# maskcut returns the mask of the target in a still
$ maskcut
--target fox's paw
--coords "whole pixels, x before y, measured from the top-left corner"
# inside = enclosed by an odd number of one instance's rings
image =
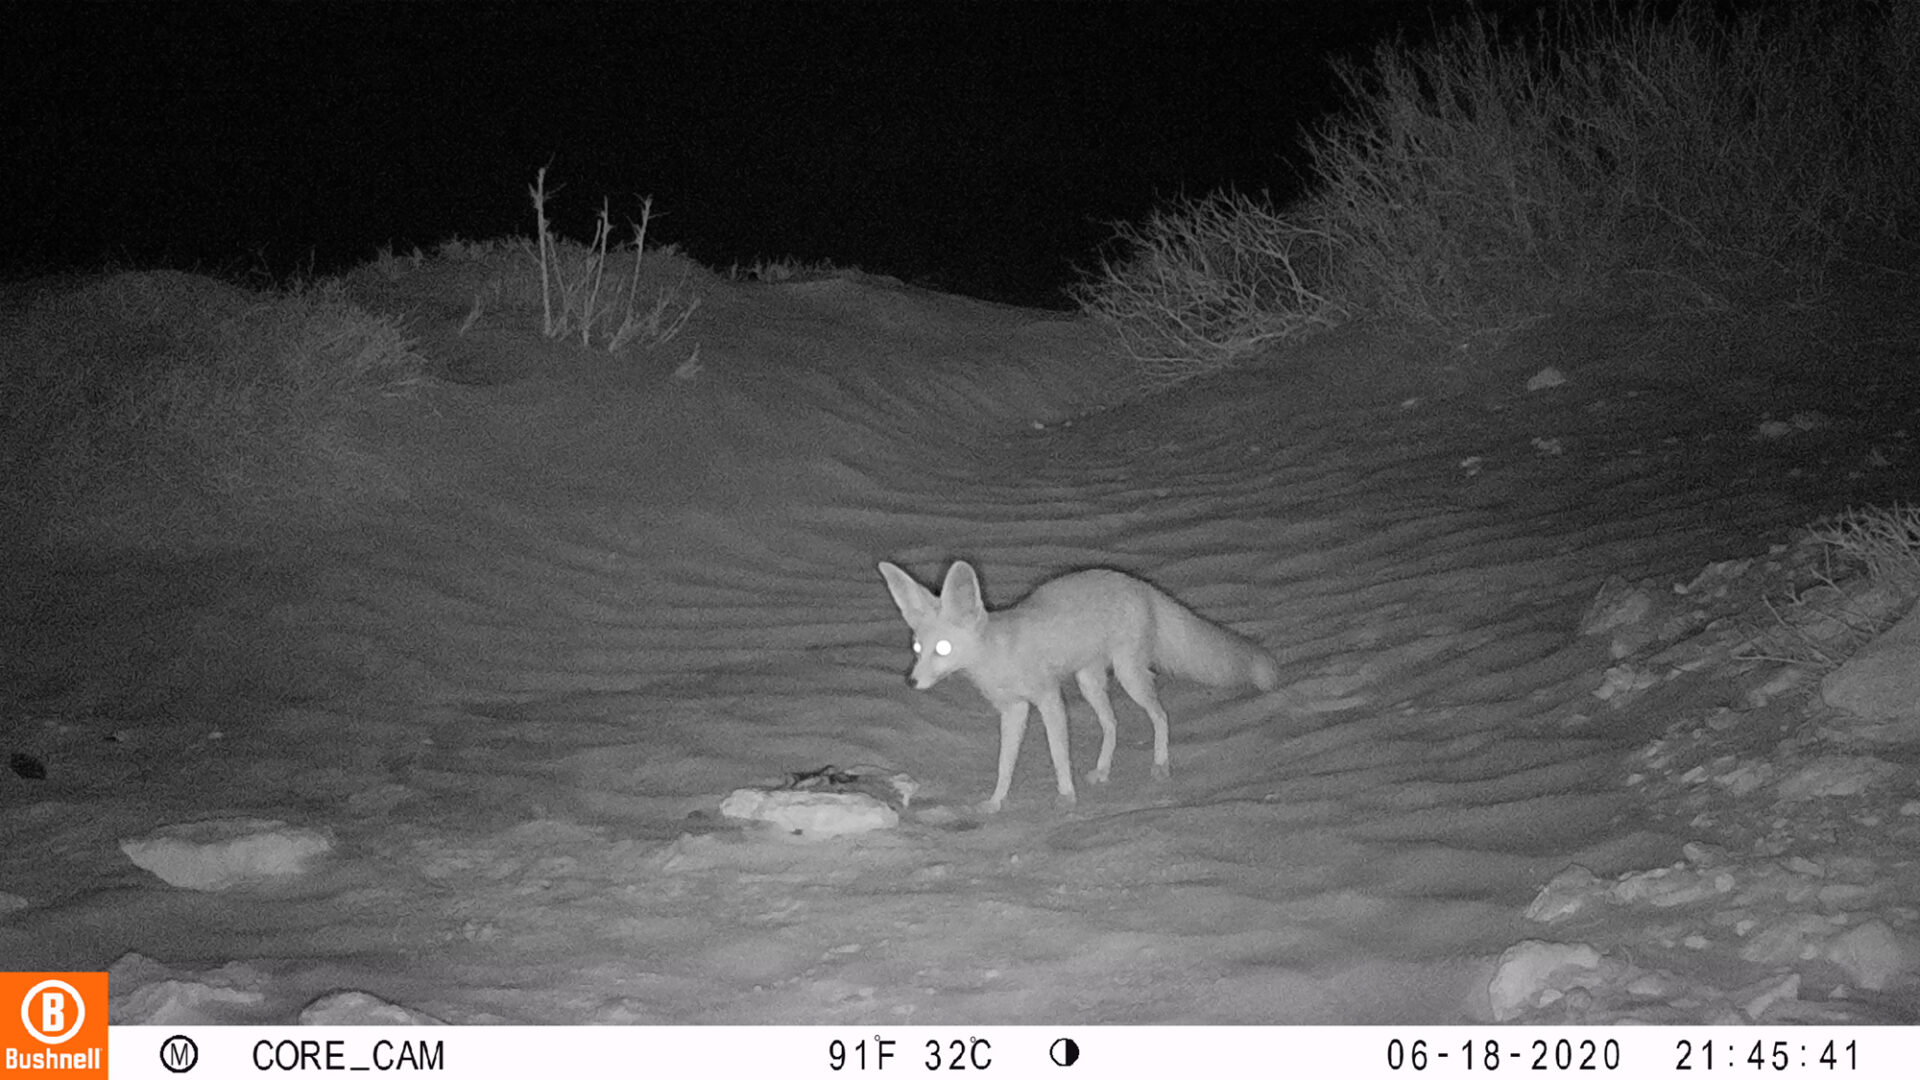
[[[1109,779],[1109,770],[1104,767],[1096,767],[1086,774],[1085,779],[1091,784],[1099,785],[1107,783]]]
[[[975,805],[976,812],[983,814],[996,814],[1002,809],[1004,802],[1003,797],[990,797]]]
[[[1055,811],[1064,812],[1070,811],[1075,808],[1077,801],[1075,793],[1069,791],[1057,793],[1055,799]]]
[[[1167,783],[1171,781],[1170,764],[1162,762],[1157,762],[1152,766],[1151,775],[1153,781],[1159,783]]]

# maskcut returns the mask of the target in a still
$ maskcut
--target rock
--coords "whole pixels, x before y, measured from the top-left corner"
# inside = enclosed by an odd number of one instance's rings
[[[362,991],[342,990],[325,995],[311,1003],[300,1013],[298,1024],[308,1026],[418,1026],[443,1024],[440,1020],[389,1002]]]
[[[1526,917],[1534,921],[1550,923],[1560,921],[1579,913],[1595,900],[1605,896],[1606,890],[1588,868],[1575,864],[1562,871],[1546,884],[1526,910]]]
[[[1599,974],[1602,958],[1597,949],[1587,944],[1561,944],[1528,939],[1503,952],[1489,985],[1489,1001],[1495,1021],[1508,1021],[1558,999],[1574,987],[1593,987],[1602,981]]]
[[[1565,384],[1566,378],[1563,373],[1553,366],[1547,366],[1527,380],[1526,389],[1530,392],[1536,392],[1545,389],[1557,387]]]
[[[1821,696],[1828,705],[1871,721],[1894,722],[1912,729],[1911,741],[1920,741],[1920,608],[1916,608],[1822,680]]]
[[[1704,872],[1684,867],[1656,869],[1622,875],[1609,890],[1609,898],[1615,903],[1625,905],[1643,903],[1656,908],[1666,908],[1715,899],[1732,891],[1737,883],[1733,874],[1723,870]]]
[[[268,976],[259,969],[237,961],[209,971],[183,973],[135,952],[115,960],[108,970],[112,996],[110,1012],[114,1024],[221,1025],[262,1022]]]
[[[1781,917],[1759,929],[1739,950],[1740,957],[1749,962],[1769,967],[1785,967],[1818,957],[1834,929],[1824,916],[1812,913]]]
[[[1911,943],[1906,942],[1882,921],[1876,919],[1854,927],[1828,944],[1826,957],[1846,972],[1852,983],[1862,989],[1873,991],[1884,990],[1919,960]]]
[[[1775,788],[1778,798],[1784,801],[1795,801],[1827,797],[1845,797],[1856,796],[1879,784],[1893,781],[1901,773],[1898,765],[1870,756],[1826,755],[1812,761],[1780,780]]]
[[[1758,1021],[1775,1003],[1797,1001],[1801,979],[1799,973],[1792,973],[1769,980],[1736,991],[1730,996],[1750,1021]]]
[[[808,838],[822,838],[897,827],[900,817],[893,808],[866,794],[787,790],[769,791],[748,788],[735,790],[723,800],[719,810],[725,818],[764,823],[786,832]]]
[[[291,827],[280,821],[253,819],[224,819],[167,826],[141,839],[121,840],[120,847],[133,863],[176,887],[204,891],[216,891],[302,875],[312,859],[333,849],[331,839],[317,830]]]
[[[1619,575],[1609,577],[1596,594],[1579,624],[1579,633],[1584,636],[1608,633],[1621,627],[1634,625],[1645,621],[1654,608],[1654,599],[1648,589],[1632,585]]]

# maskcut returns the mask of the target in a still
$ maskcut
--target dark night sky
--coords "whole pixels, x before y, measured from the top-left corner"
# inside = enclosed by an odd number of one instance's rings
[[[323,272],[368,258],[377,248],[532,231],[525,186],[550,161],[561,231],[582,238],[603,194],[620,218],[654,195],[656,238],[719,268],[760,255],[827,259],[975,295],[1046,304],[1111,234],[1110,221],[1139,219],[1154,204],[1227,185],[1285,196],[1298,181],[1296,131],[1330,105],[1329,53],[1363,54],[1368,42],[1401,30],[1422,37],[1447,4],[1323,0],[1258,4],[734,4],[8,5],[0,20],[7,216],[0,273],[100,267],[106,260],[213,270],[314,264]]]

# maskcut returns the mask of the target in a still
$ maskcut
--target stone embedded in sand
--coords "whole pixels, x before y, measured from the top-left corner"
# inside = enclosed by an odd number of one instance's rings
[[[114,1023],[221,1025],[263,1022],[271,977],[265,971],[244,962],[232,962],[210,970],[182,971],[136,953],[124,954],[108,967],[112,995],[111,1012]]]
[[[1764,980],[1759,983],[1735,991],[1729,996],[1750,1021],[1759,1021],[1774,1004],[1798,1000],[1801,976],[1796,972]]]
[[[738,789],[726,797],[719,808],[722,816],[737,820],[761,822],[800,836],[816,838],[853,834],[895,827],[899,822],[898,812],[884,803],[866,794],[807,791]]]
[[[1762,709],[1776,699],[1796,692],[1812,677],[1804,668],[1788,666],[1782,668],[1761,684],[1747,690],[1742,698],[1749,709]]]
[[[1623,874],[1608,890],[1609,898],[1616,904],[1647,904],[1657,908],[1666,908],[1715,899],[1733,890],[1737,883],[1733,875],[1725,871],[1702,871],[1679,865]]]
[[[329,993],[315,1000],[302,1010],[297,1022],[303,1026],[418,1026],[441,1025],[443,1021],[361,991],[342,990]]]
[[[1528,939],[1508,948],[1502,955],[1489,985],[1489,1001],[1495,1021],[1510,1020],[1558,999],[1573,987],[1591,987],[1600,983],[1601,953],[1589,944],[1560,944]]]
[[[1748,962],[1769,967],[1785,967],[1816,958],[1820,955],[1825,941],[1835,929],[1825,916],[1809,912],[1801,914],[1783,916],[1760,928],[1740,947],[1739,956]]]
[[[1856,926],[1829,943],[1826,957],[1846,972],[1852,983],[1862,989],[1874,991],[1884,990],[1903,973],[1920,964],[1920,954],[1911,942],[1905,941],[1882,921],[1877,919]]]
[[[1901,770],[1896,764],[1867,755],[1825,755],[1810,762],[1780,780],[1775,789],[1778,798],[1784,801],[1797,801],[1829,797],[1849,797],[1861,795],[1871,787],[1896,780]]]
[[[1910,730],[1910,741],[1920,741],[1920,609],[1918,607],[1824,678],[1820,689],[1825,703],[1866,720],[1898,723],[1902,731]]]
[[[1579,625],[1579,633],[1584,636],[1600,634],[1644,622],[1653,610],[1654,602],[1649,590],[1631,584],[1622,577],[1614,575],[1607,580],[1596,593]]]
[[[126,1015],[133,1018],[132,1022],[147,1024],[212,1024],[232,1022],[230,1014],[237,1012],[244,1014],[261,1007],[265,1001],[265,995],[256,990],[210,986],[186,980],[169,980],[142,987],[127,998]]]
[[[256,819],[228,819],[188,823],[161,828],[145,838],[122,840],[119,847],[134,863],[175,887],[212,892],[302,875],[312,859],[331,850],[332,839],[317,830],[291,827],[280,821]]]
[[[1583,866],[1575,864],[1562,871],[1544,886],[1526,910],[1525,915],[1529,920],[1549,923],[1559,921],[1577,914],[1596,901],[1604,900],[1607,890],[1590,870]]]

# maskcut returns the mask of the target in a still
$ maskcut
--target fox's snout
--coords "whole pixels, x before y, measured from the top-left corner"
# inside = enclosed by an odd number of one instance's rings
[[[916,690],[929,690],[942,678],[942,673],[932,670],[932,665],[922,659],[917,659],[913,667],[906,676],[907,683]]]

